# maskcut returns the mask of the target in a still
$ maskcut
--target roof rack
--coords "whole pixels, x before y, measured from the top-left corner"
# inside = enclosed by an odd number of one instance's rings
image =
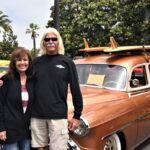
[[[86,39],[84,38],[83,37],[85,47],[84,49],[80,49],[79,51],[86,52],[99,52],[97,51],[102,52],[111,53],[116,52],[114,53],[119,52],[125,51],[123,52],[127,51],[125,52],[131,52],[135,51],[133,52],[142,51],[140,52],[150,50],[150,45],[134,46],[118,46],[118,44],[115,40],[114,37],[110,37],[110,42],[111,46],[109,47],[89,47],[89,45]]]

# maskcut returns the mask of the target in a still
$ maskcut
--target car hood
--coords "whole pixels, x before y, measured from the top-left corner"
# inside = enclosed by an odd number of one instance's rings
[[[81,87],[81,89],[83,100],[83,108],[82,117],[83,117],[89,122],[90,126],[96,126],[97,124],[101,124],[108,121],[113,119],[119,116],[128,111],[132,111],[133,107],[134,109],[134,103],[133,105],[132,101],[128,103],[128,106],[126,103],[127,99],[129,98],[127,93],[126,92],[118,91],[113,90],[96,88],[88,87]],[[73,111],[72,98],[70,92],[68,94],[68,103],[69,113],[69,117],[72,117]]]

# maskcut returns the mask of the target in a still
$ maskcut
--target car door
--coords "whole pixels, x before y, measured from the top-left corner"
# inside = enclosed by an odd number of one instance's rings
[[[137,143],[141,142],[142,141],[149,136],[150,136],[150,95],[149,80],[148,78],[149,70],[145,68],[147,67],[145,65],[141,65],[135,68],[134,67],[131,77],[131,88],[133,88],[133,96],[135,97],[135,101],[134,99],[137,108],[138,118],[138,130]]]

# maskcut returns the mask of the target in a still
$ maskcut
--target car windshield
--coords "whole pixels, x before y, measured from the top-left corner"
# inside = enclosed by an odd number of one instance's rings
[[[126,83],[126,79],[127,73],[125,68],[121,66],[115,65],[97,64],[76,64],[77,72],[78,72],[79,80],[80,84],[85,85],[89,85],[101,87],[106,88],[112,88],[122,90],[125,88]]]

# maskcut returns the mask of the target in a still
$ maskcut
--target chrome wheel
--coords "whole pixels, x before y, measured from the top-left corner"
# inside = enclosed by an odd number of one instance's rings
[[[117,134],[113,134],[112,136],[108,137],[108,140],[107,138],[106,142],[104,146],[104,149],[102,150],[121,150],[121,143],[119,138]]]

